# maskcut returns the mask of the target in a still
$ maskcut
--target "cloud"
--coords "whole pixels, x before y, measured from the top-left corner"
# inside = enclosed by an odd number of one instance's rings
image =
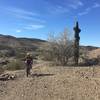
[[[78,7],[78,6],[71,4],[69,6],[74,9],[77,9]]]
[[[69,8],[68,10],[66,7],[59,5],[54,5],[56,6],[52,6],[49,10],[49,13],[54,14],[64,14],[69,12]]]
[[[18,33],[23,32],[19,29],[15,31],[17,32],[15,33]]]
[[[14,13],[13,14],[14,16],[20,19],[25,20],[37,22],[42,23],[46,23],[46,21],[42,19],[32,16],[27,16],[20,14],[22,15]]]
[[[82,16],[88,14],[88,13],[89,12],[85,11],[80,13],[77,15]]]
[[[24,9],[12,7],[3,7],[2,9],[5,11],[3,12],[11,15],[11,16],[24,20],[35,21],[36,22],[45,23],[46,21],[42,19],[38,18],[40,17],[40,14],[38,13],[29,11]]]
[[[92,8],[89,7],[87,8],[82,12],[78,13],[79,16],[82,16],[88,14],[91,10]]]
[[[23,30],[23,32],[26,31],[33,31],[38,30],[46,27],[45,26],[45,25],[40,24],[36,24],[24,25],[25,24],[21,25],[21,29],[17,29],[16,32],[17,33],[21,33]]]
[[[82,1],[78,1],[78,4],[79,6],[83,6],[84,5]]]
[[[55,12],[60,13],[66,13],[70,11],[66,8],[62,6],[58,6],[60,5],[56,6],[55,11]]]
[[[100,7],[100,4],[99,3],[95,3],[90,7],[86,8],[84,11],[79,13],[78,15],[81,16],[88,14],[92,9],[95,9]]]
[[[74,9],[78,9],[78,7],[84,6],[84,3],[82,1],[78,0],[74,0],[70,2],[69,7],[70,7]]]
[[[79,8],[80,7],[84,6],[84,3],[80,0],[61,0],[63,1],[57,0],[52,0],[54,1],[49,0],[45,0],[45,3],[46,1],[49,6],[46,6],[47,9],[49,14],[56,14],[54,15],[60,14],[58,15],[62,14],[66,14],[70,13],[73,9],[75,10]]]
[[[91,8],[99,8],[100,6],[100,4],[98,3],[94,3],[93,7]]]
[[[19,8],[9,7],[5,9],[9,11],[9,12],[18,14],[30,16],[38,16],[38,14],[37,13],[33,13],[33,12],[22,9]]]
[[[42,25],[38,24],[31,24],[33,25],[29,25],[23,28],[26,30],[36,30],[41,29],[45,27],[45,25],[40,24]]]

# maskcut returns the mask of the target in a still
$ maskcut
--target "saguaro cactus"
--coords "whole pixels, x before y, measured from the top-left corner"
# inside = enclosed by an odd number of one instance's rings
[[[80,27],[79,29],[78,20],[76,23],[76,26],[73,28],[75,33],[74,36],[75,40],[74,41],[74,60],[76,67],[78,65],[79,53],[79,44],[80,38],[79,34],[81,31]]]

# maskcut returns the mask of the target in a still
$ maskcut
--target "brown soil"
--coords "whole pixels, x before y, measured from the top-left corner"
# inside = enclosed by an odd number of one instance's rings
[[[31,76],[27,78],[25,75],[25,71],[24,70],[12,72],[8,72],[10,73],[14,73],[18,76],[17,77],[15,80],[4,81],[0,81],[0,100],[100,100],[100,70],[99,66],[89,67],[61,67],[63,66],[55,67],[51,67],[45,66],[41,65],[43,66],[38,66],[34,67],[33,65],[32,74]]]

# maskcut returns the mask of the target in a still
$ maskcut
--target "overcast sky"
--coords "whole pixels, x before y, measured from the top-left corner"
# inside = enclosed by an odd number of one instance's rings
[[[56,33],[56,34],[63,31],[65,29],[63,28],[67,28],[72,32],[73,32],[73,28],[75,24],[75,20],[78,20],[81,30],[82,30],[80,34],[81,38],[81,44],[86,45],[90,45],[99,46],[100,48],[100,0],[0,0],[0,34],[11,35],[19,37],[27,37],[34,38],[47,39],[48,32],[49,33]]]

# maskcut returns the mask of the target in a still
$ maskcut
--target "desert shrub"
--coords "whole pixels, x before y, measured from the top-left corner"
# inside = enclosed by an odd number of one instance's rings
[[[98,61],[98,65],[100,65],[100,55],[98,56],[97,57]]]
[[[15,55],[16,59],[19,59],[24,57],[25,55],[25,51],[24,51],[20,48],[16,48],[15,51]]]
[[[15,60],[7,64],[7,68],[5,69],[10,70],[18,70],[26,68],[25,67],[25,66],[24,62],[23,62],[19,60]]]
[[[19,59],[24,58],[26,54],[24,53],[19,53],[21,52],[17,53],[16,54],[16,58]]]
[[[40,53],[41,57],[45,60],[49,60],[54,62],[55,63],[59,64],[60,65],[67,65],[69,58],[71,58],[73,55],[73,38],[70,39],[70,37],[68,31],[65,30],[65,31],[56,36],[52,35],[49,35],[48,39],[48,43],[47,43],[41,48],[40,49]]]
[[[82,62],[79,64],[85,65],[83,66],[88,66],[99,65],[100,63],[100,58],[99,57],[95,58],[88,58],[88,56],[83,56],[79,57],[82,58]]]
[[[1,75],[4,71],[4,68],[0,66],[0,73]]]
[[[9,46],[0,44],[0,50],[8,50],[13,49]]]
[[[5,50],[7,49],[3,50],[0,50],[0,57],[11,57],[15,56],[15,51],[13,49]]]
[[[90,66],[97,65],[99,64],[99,60],[97,58],[94,58],[90,59],[85,59],[84,63],[82,63],[86,66]]]
[[[7,53],[7,57],[11,57],[15,56],[15,51],[16,50],[12,49],[8,51],[10,52]]]

